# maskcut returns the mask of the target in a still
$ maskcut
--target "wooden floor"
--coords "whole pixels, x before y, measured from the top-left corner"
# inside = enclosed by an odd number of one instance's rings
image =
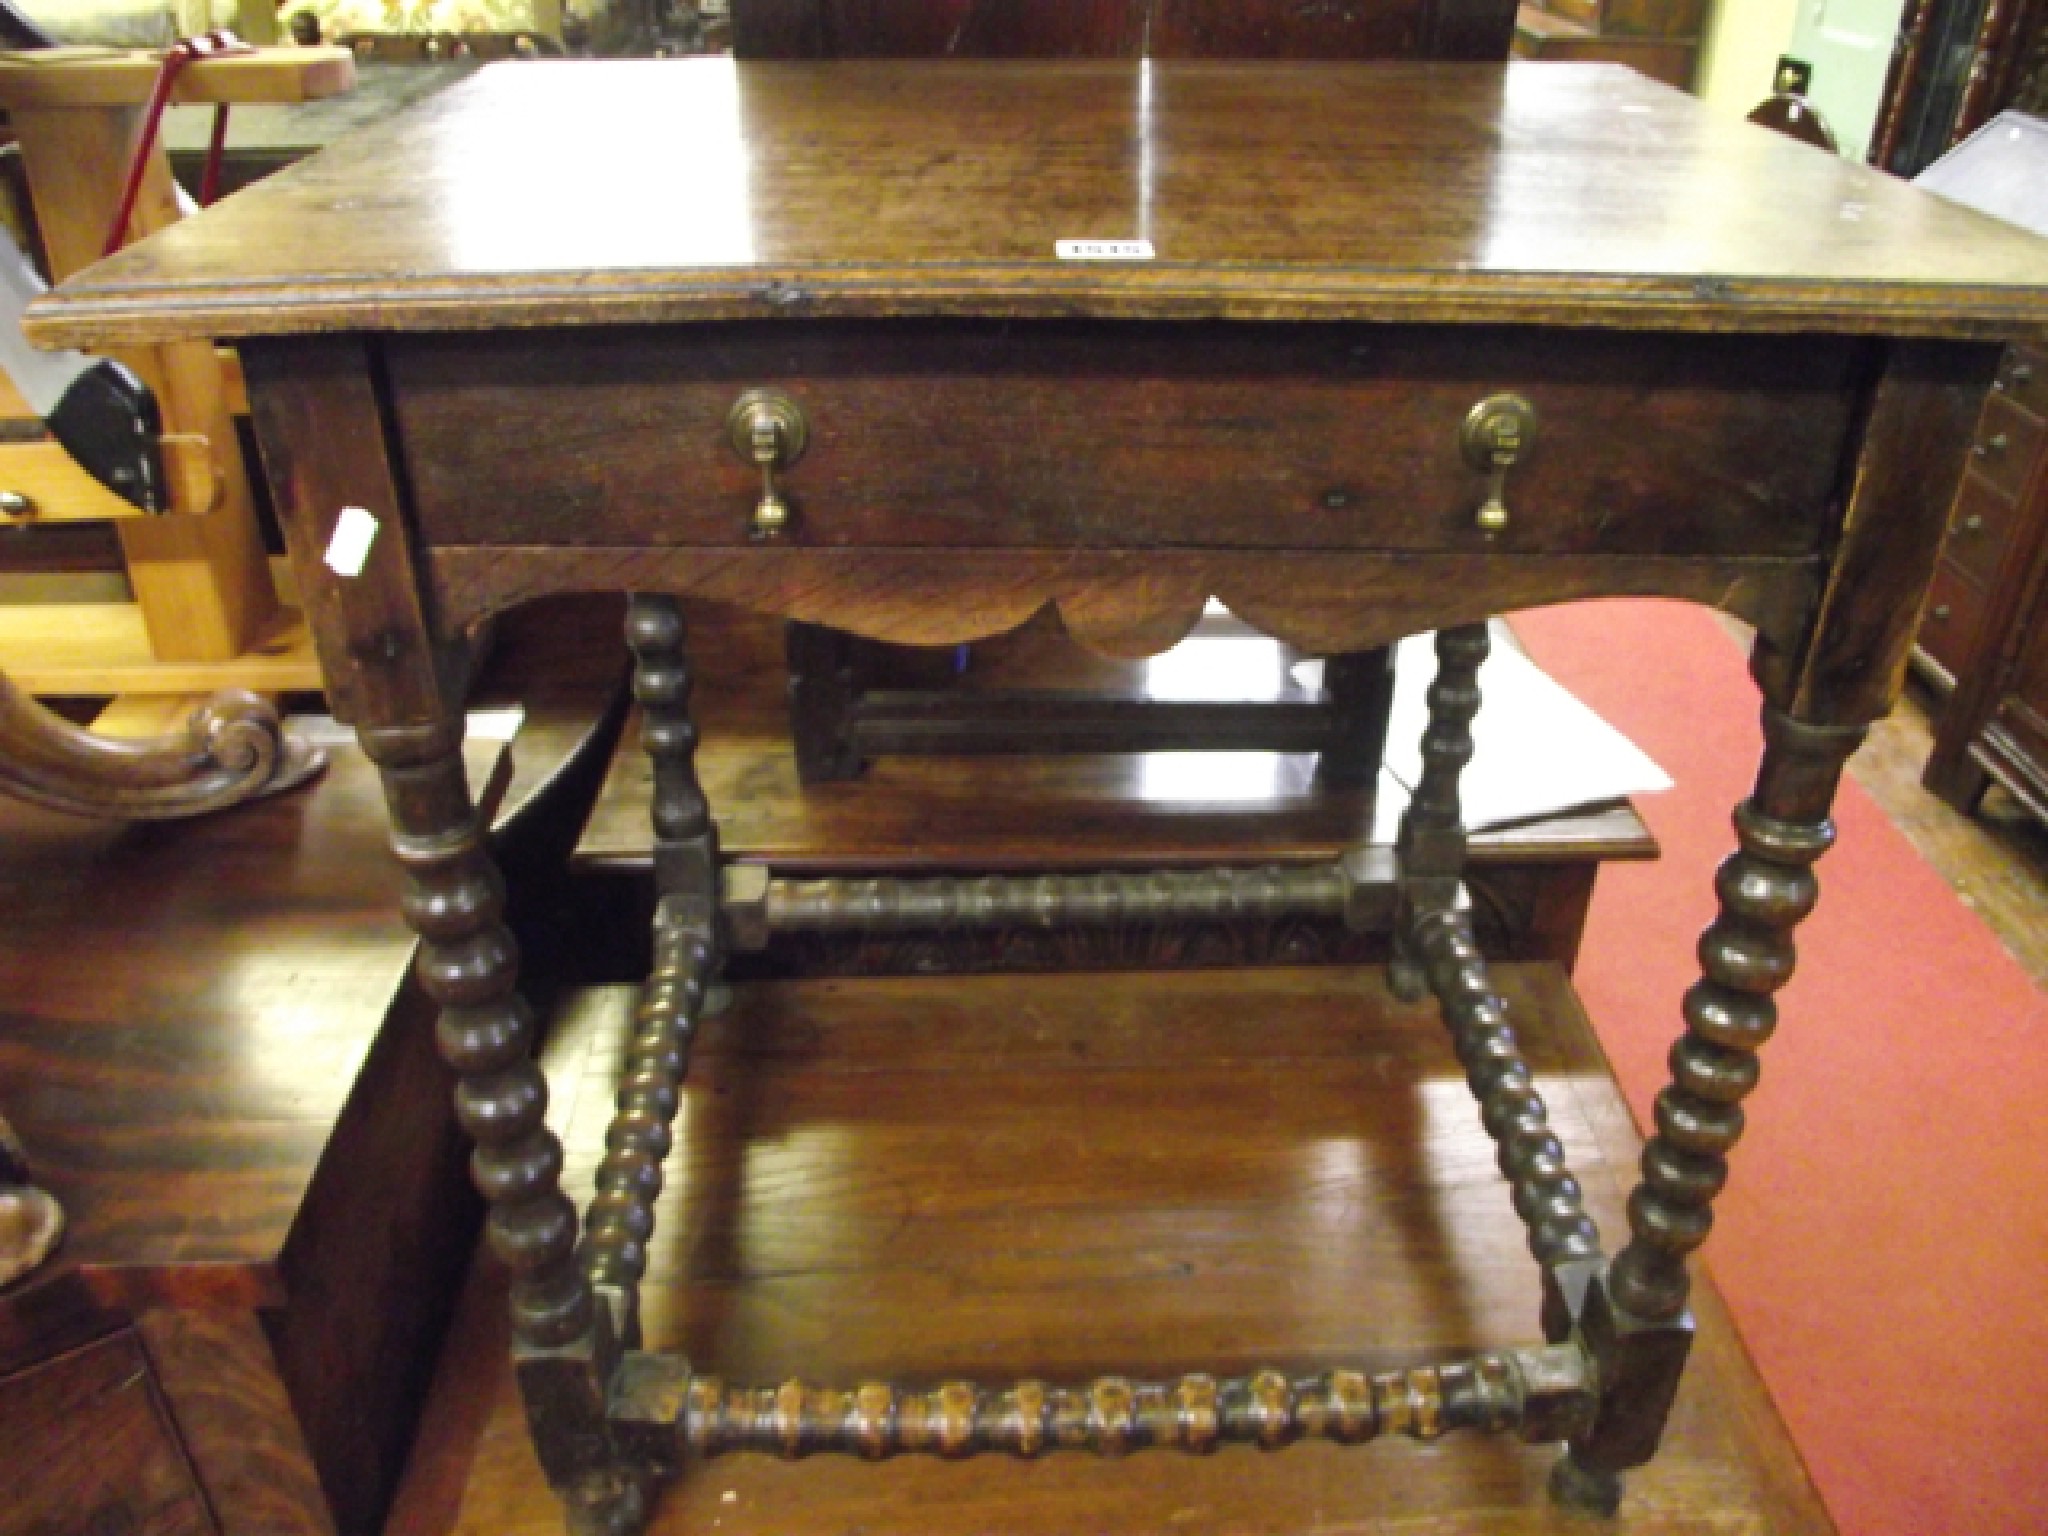
[[[691,1074],[647,1292],[648,1340],[733,1379],[1139,1374],[1351,1363],[1373,1368],[1536,1338],[1537,1275],[1433,1007],[1396,1005],[1373,969],[812,982],[742,986],[732,1015],[706,1027]],[[661,1499],[660,1533],[1094,1531],[1200,1533],[1401,1529],[1432,1532],[1793,1533],[1829,1526],[1712,1292],[1701,1289],[1701,1340],[1663,1456],[1635,1479],[1621,1519],[1596,1523],[1552,1509],[1543,1488],[1553,1451],[1484,1438],[1184,1457],[867,1464],[829,1457],[792,1465],[749,1455],[702,1464]],[[554,1536],[560,1520],[535,1467],[507,1370],[495,1266],[480,1266],[441,1372],[390,1536]],[[1589,1031],[1554,967],[1503,968],[1517,1025],[1597,1218],[1613,1234],[1636,1143]],[[546,1053],[572,1178],[586,1183],[600,1145],[631,993],[595,988],[572,995]]]
[[[1929,710],[1940,707],[1916,680],[1893,715],[1874,730],[1870,741],[1852,762],[1852,773],[1921,854],[1983,919],[2041,987],[2048,988],[2048,829],[1994,783],[1975,816],[1964,816],[1934,797],[1918,782],[1933,744]]]

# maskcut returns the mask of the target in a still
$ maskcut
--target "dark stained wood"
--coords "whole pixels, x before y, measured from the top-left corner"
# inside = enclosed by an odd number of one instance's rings
[[[653,1246],[648,1339],[734,1380],[801,1374],[1081,1378],[1106,1368],[1161,1374],[1339,1357],[1363,1368],[1534,1336],[1534,1268],[1435,1011],[1399,1007],[1372,976],[1275,971],[1236,977],[1064,977],[990,983],[937,980],[741,987],[734,1013],[703,1025]],[[753,1455],[696,1464],[656,1502],[654,1532],[931,1531],[1112,1529],[1136,1532],[1365,1529],[1397,1515],[1435,1533],[1578,1532],[1584,1520],[1543,1506],[1547,1454],[1502,1440],[1452,1436],[1421,1456],[1408,1446],[1140,1458],[1110,1467],[1082,1458],[869,1467],[831,1456],[792,1465]],[[1746,1531],[1788,1536],[1831,1528],[1710,1289],[1702,1287],[1704,1337],[1664,1449],[1614,1526],[1615,1536]],[[506,1373],[497,1281],[485,1264],[463,1310],[388,1536],[559,1536]],[[1616,1230],[1635,1145],[1592,1038],[1554,970],[1506,968],[1498,979],[1597,1217]],[[632,996],[614,989],[584,994],[552,1025],[546,1059],[572,1170],[586,1174],[597,1158]]]
[[[809,1118],[776,1124],[775,1083],[736,1085],[682,1122],[689,1226],[648,1252],[647,1285],[603,1307],[575,1263],[576,1222],[561,1194],[495,874],[456,762],[462,630],[512,602],[583,586],[708,597],[894,640],[955,641],[1011,628],[1050,604],[1077,639],[1113,654],[1150,654],[1187,632],[1211,596],[1297,645],[1339,651],[1533,602],[1634,590],[1689,596],[1755,617],[1774,734],[1846,742],[1894,693],[1941,529],[1935,487],[1952,483],[1999,336],[2041,309],[2040,245],[1611,72],[1454,68],[706,66],[490,71],[415,114],[96,271],[44,307],[38,336],[101,339],[195,328],[246,336],[256,415],[317,633],[384,778],[429,990],[507,1265],[518,1375],[541,1459],[577,1530],[633,1530],[644,1514],[638,1453],[606,1432],[624,1338],[736,1356],[739,1379],[806,1370],[819,1346],[861,1337],[860,1301],[816,1302],[862,1265],[847,1222],[879,1203],[889,1267],[860,1275],[900,1346],[878,1371],[1006,1373],[1003,1350],[1039,1345],[1027,1368],[1073,1377],[1140,1301],[1079,1178],[1145,1197],[1167,1165],[1205,1194],[1199,1272],[1246,1260],[1227,1207],[1233,1169],[1204,1132],[1248,1117],[1296,1136],[1328,1121],[1259,1068],[1124,1074],[1145,1140],[1107,1179],[1078,1156],[1052,1157],[1060,1202],[987,1204],[987,1160],[1018,1155],[989,1129],[1013,1113],[1061,1149],[1106,1145],[1103,1093],[1007,1062],[942,1090],[973,1109],[974,1141],[937,1157],[908,1137],[838,1178],[833,1216],[799,1232],[722,1207],[698,1160],[722,1113],[751,1116],[725,1146],[794,1146],[888,1103],[872,1063]],[[945,322],[935,334],[971,350],[993,321],[1325,320],[1428,323],[1432,335],[1388,360],[1426,403],[1459,345],[1540,324],[1542,349],[1501,348],[1511,373],[1604,379],[1616,329],[1636,333],[1643,401],[1597,400],[1610,433],[1663,444],[1641,458],[1560,427],[1559,467],[1514,466],[1506,497],[1528,508],[1492,546],[1400,520],[1326,541],[1181,496],[1177,517],[1140,502],[1127,543],[1087,522],[1087,493],[1130,499],[1129,473],[1191,395],[1126,375],[1099,397],[1092,434],[1048,417],[1049,446],[1114,472],[1054,481],[1076,504],[977,545],[975,525],[933,526],[870,465],[809,514],[843,546],[693,542],[667,489],[589,509],[605,543],[578,545],[561,502],[456,527],[447,500],[410,497],[461,435],[434,425],[429,397],[469,388],[462,371],[422,384],[407,368],[442,342],[397,333],[524,329],[531,356],[505,403],[515,426],[577,403],[536,361],[588,350],[574,325],[775,318],[800,351],[846,319]],[[1658,1437],[1689,1329],[1663,1262],[1702,1236],[1703,1170],[1688,1162],[1639,1190],[1626,1284],[1546,1270],[1543,1325],[1598,1366],[1607,1409],[1579,1445],[1566,1496],[1599,1504]],[[1774,379],[1786,338],[1805,338],[1829,431],[1788,529],[1718,509],[1691,523],[1686,479],[1742,486],[1771,470],[1771,442],[1700,406],[1701,377]],[[944,406],[928,412],[922,474],[984,473],[997,492],[1029,492],[1029,478],[998,472],[1049,403],[930,369],[919,382],[957,400],[974,442],[946,441]],[[1473,1315],[1424,1317],[1412,1298],[1346,1292],[1340,1349],[1471,1348]],[[1748,841],[1768,853],[1801,843],[1827,809],[1818,750],[1768,757]],[[1509,1102],[1501,1165],[1542,1206],[1573,1139],[1560,1101],[1553,1144],[1529,1093],[1478,1063],[1472,1085]],[[620,1144],[660,1142],[679,1012],[657,997],[621,1093]],[[1443,425],[1390,408],[1327,414],[1286,445],[1297,457],[1348,431],[1390,462],[1433,462]],[[884,346],[862,344],[830,430],[885,436],[909,408]],[[1210,1370],[1251,1366],[1247,1299],[1221,1283],[1232,1321],[1184,1319],[1172,1340]],[[1574,538],[1576,503],[1627,508],[1637,478],[1678,511],[1636,543]],[[640,646],[669,761],[689,745],[672,635]],[[381,536],[361,577],[334,576],[317,559],[341,506],[373,510]],[[599,438],[659,416],[671,376],[654,369],[578,423]],[[929,1317],[949,1294],[973,1296],[980,1344],[968,1361],[935,1360]],[[1076,233],[1154,240],[1157,262],[1057,263],[1046,247]],[[1748,1080],[1685,1042],[1673,1058],[1682,1088],[1718,1107]],[[541,493],[577,451],[573,437],[498,439]],[[631,128],[633,142],[689,147],[584,171],[576,134]],[[1251,479],[1227,413],[1205,409],[1186,450]],[[773,1339],[719,1284],[754,1272],[781,1275]],[[1429,962],[1444,992],[1470,989],[1478,960],[1454,930]],[[1214,359],[1249,403],[1263,384],[1249,328]],[[1328,1263],[1328,1235],[1292,1229],[1269,1250],[1289,1272]],[[1057,1274],[1076,1327],[1052,1344],[1030,1284]],[[1494,1048],[1495,1006],[1476,994],[1456,1023],[1470,1051]],[[719,489],[714,452],[667,461],[708,507]],[[1269,1011],[1240,984],[1203,992],[1239,1026]],[[1372,1121],[1375,1156],[1401,1158],[1415,1111]],[[708,832],[694,803],[667,793],[658,830]],[[1453,1464],[1529,1495],[1526,1461]],[[1775,889],[1725,896],[1755,938]],[[1187,993],[1153,983],[1177,1030],[1195,1009]],[[1097,981],[1078,1004],[1096,1021],[1118,1001]],[[802,1256],[821,1242],[839,1267],[821,1283]],[[1160,1076],[1192,1096],[1177,1107],[1150,1096]],[[403,159],[422,174],[393,192],[387,168]],[[1084,396],[1102,375],[1061,357]],[[1375,1238],[1399,1244],[1414,1199]],[[1426,878],[1451,877],[1415,840]],[[1461,1270],[1455,1300],[1487,1283]],[[656,993],[690,986],[671,966]]]
[[[1003,0],[943,0],[877,7],[859,0],[743,0],[733,20],[735,53],[740,59],[885,55],[1380,58],[1405,57],[1503,59],[1513,30],[1514,0],[1374,0],[1360,4],[1307,6],[1284,0],[1117,0],[1104,4],[1046,6]],[[961,698],[957,691],[860,704],[846,645],[818,627],[798,625],[790,636],[792,728],[805,783],[855,777],[873,757],[925,751],[1039,752],[1172,750],[1193,740],[1206,747],[1291,750],[1306,738],[1283,702],[1198,711],[1183,703],[1135,704],[1126,700]],[[1330,732],[1320,743],[1326,779],[1368,784],[1378,769],[1386,709],[1386,649],[1369,658],[1332,658],[1333,710],[1313,711]]]
[[[224,691],[196,709],[180,728],[148,740],[112,739],[69,724],[0,674],[0,791],[61,811],[124,820],[162,820],[209,814],[254,798],[295,789],[324,766],[325,756],[285,730],[274,704],[240,690]]]
[[[36,1350],[70,1319],[139,1313],[155,1307],[277,1308],[290,1298],[279,1260],[329,1139],[407,970],[411,947],[389,911],[392,878],[374,842],[381,809],[372,777],[354,754],[338,754],[334,769],[310,794],[248,806],[243,813],[167,830],[98,825],[12,805],[4,813],[10,942],[0,948],[0,1099],[35,1157],[37,1174],[66,1204],[72,1223],[57,1264],[0,1297],[0,1360]],[[472,770],[490,782],[503,748],[477,748]],[[79,946],[90,943],[107,963],[78,965]]]
[[[1806,150],[1615,67],[1418,64],[1308,65],[1127,64],[757,64],[683,60],[495,67],[76,278],[30,312],[29,330],[40,343],[79,345],[349,328],[432,329],[863,314],[1215,316],[1620,325],[1636,329],[1841,331],[2001,336],[2039,314],[2041,259],[2033,241],[1978,216],[1929,202],[1879,173]],[[1054,241],[1137,237],[1157,247],[1154,262],[1060,262]],[[572,152],[570,139],[674,147],[672,151],[600,156]],[[1767,197],[1702,198],[1735,167]],[[574,173],[536,175],[570,154]]]
[[[1502,0],[1369,0],[1365,3],[1305,6],[1290,0],[1085,0],[1050,6],[1023,0],[900,0],[735,0],[732,18],[734,52],[742,59],[888,57],[1077,57],[1376,58],[1415,57],[1498,59],[1506,56],[1515,6]]]
[[[1864,725],[1886,713],[1900,688],[1945,528],[1947,496],[1929,497],[1927,486],[1953,487],[1961,476],[1972,432],[1999,357],[1995,348],[1905,343],[1894,350],[1871,401],[1845,512],[1840,546],[1801,658],[1786,656],[1770,636],[1761,636],[1753,669],[1769,700],[1801,720],[1819,724]]]
[[[8,1536],[48,1536],[55,1532],[116,1530],[136,1536],[216,1536],[219,1531],[182,1451],[135,1335],[125,1330],[0,1379],[0,1412],[8,1470],[6,1494],[0,1498],[0,1532]]]
[[[1604,556],[1581,559],[1497,559],[1480,550],[1455,554],[1161,550],[1005,550],[459,546],[434,551],[428,559],[444,623],[467,623],[545,595],[626,588],[675,592],[759,612],[814,621],[880,640],[912,645],[954,644],[1006,633],[1052,608],[1072,638],[1106,657],[1146,658],[1190,634],[1212,596],[1257,628],[1311,654],[1364,650],[1442,624],[1580,598],[1645,594],[1683,598],[1739,615],[1784,647],[1796,647],[1823,564],[1814,558]]]
[[[1825,120],[1803,95],[1780,91],[1768,98],[1747,115],[1747,121],[1768,128],[1816,148],[1832,153],[1839,152],[1835,135]]]
[[[301,1422],[273,1360],[272,1346],[259,1315],[246,1312],[155,1310],[139,1318],[136,1333],[186,1452],[204,1470],[206,1499],[225,1533],[273,1533],[277,1536],[330,1536],[338,1529],[315,1471]],[[336,1504],[355,1518],[343,1518],[342,1529],[366,1530],[376,1516],[367,1510],[372,1492],[388,1495],[389,1481],[343,1492]],[[373,1322],[355,1342],[359,1351],[379,1339],[386,1349],[423,1341],[419,1335],[391,1334]],[[327,1444],[335,1426],[315,1425],[315,1441]],[[279,1347],[290,1347],[291,1330],[278,1329]],[[345,1387],[338,1382],[331,1390],[338,1401]],[[365,1398],[353,1399],[358,1413]]]
[[[245,357],[255,430],[318,652],[325,689],[336,718],[352,722],[364,700],[374,698],[389,720],[409,724],[441,720],[466,683],[467,635],[434,631],[417,584],[413,544],[366,349],[360,341],[345,337],[328,340],[297,355],[289,382],[272,378],[272,354],[256,350]],[[360,571],[350,582],[351,601],[345,608],[322,561],[346,507],[373,520],[374,531]]]
[[[1582,335],[1479,329],[1456,335],[1391,327],[817,325],[751,324],[692,331],[402,339],[385,349],[400,430],[411,447],[416,515],[434,545],[747,545],[761,476],[726,444],[726,417],[740,391],[766,382],[788,391],[809,418],[807,451],[778,481],[796,509],[787,543],[802,547],[943,546],[1329,548],[1654,555],[1804,555],[1816,550],[1849,423],[1846,389],[1862,353],[1853,343]],[[1486,481],[1460,453],[1458,432],[1469,410],[1508,379],[1537,409],[1536,449],[1508,475],[1509,526],[1490,536],[1473,521]]]
[[[135,1325],[176,1436],[224,1536],[373,1532],[380,1524],[480,1215],[466,1180],[467,1146],[448,1113],[425,997],[409,979],[413,943],[394,914],[376,777],[355,751],[333,744],[334,770],[302,793],[178,827],[114,827],[9,804],[0,811],[0,881],[10,894],[9,941],[0,952],[0,1101],[35,1149],[37,1175],[62,1194],[72,1219],[67,1241],[47,1269],[0,1294],[0,1371],[43,1358],[80,1338]],[[466,767],[483,804],[517,803],[498,825],[506,854],[528,874],[525,923],[548,915],[551,883],[534,877],[561,867],[565,795],[587,798],[610,744],[601,729],[618,680],[617,603],[599,603],[593,616],[609,645],[597,658],[576,644],[586,620],[560,610],[536,613],[545,636],[506,624],[478,700],[529,698],[533,733],[519,736],[517,776],[498,741],[468,748]],[[546,687],[521,683],[544,667]]]
[[[1655,1123],[1628,1208],[1630,1238],[1605,1274],[1593,1276],[1582,1310],[1573,1309],[1592,1350],[1601,1384],[1602,1410],[1589,1432],[1575,1439],[1562,1473],[1578,1473],[1598,1506],[1619,1502],[1619,1474],[1653,1457],[1693,1339],[1688,1258],[1705,1240],[1713,1222],[1712,1203],[1729,1178],[1728,1159],[1744,1128],[1743,1102],[1759,1080],[1758,1052],[1776,1029],[1779,1015],[1773,997],[1794,972],[1793,930],[1813,909],[1820,889],[1812,867],[1835,841],[1830,811],[1846,761],[1866,734],[1863,723],[1808,725],[1767,705],[1762,717],[1766,747],[1752,794],[1734,813],[1738,847],[1716,875],[1719,912],[1698,943],[1702,977],[1685,995],[1686,1032],[1670,1053],[1670,1081],[1656,1103]]]

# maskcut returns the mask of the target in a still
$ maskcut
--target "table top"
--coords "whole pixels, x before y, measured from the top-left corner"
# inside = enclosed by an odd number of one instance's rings
[[[1839,158],[1713,114],[1696,101],[1617,66],[1567,64],[785,63],[679,60],[503,64],[75,277],[28,317],[39,344],[89,345],[346,330],[429,330],[816,314],[1211,316],[1613,325],[1678,330],[1812,330],[2000,338],[2048,319],[2048,244]],[[1151,260],[1060,260],[1063,241],[1150,241]]]

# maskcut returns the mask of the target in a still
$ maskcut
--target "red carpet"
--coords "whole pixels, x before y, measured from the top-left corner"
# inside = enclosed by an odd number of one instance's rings
[[[1845,1536],[2041,1536],[2048,1524],[2048,1130],[2048,999],[1858,787],[1844,783],[1838,847],[1821,863],[1821,905],[1799,934],[1800,971],[1788,989],[1707,1256],[1761,1371]],[[1739,649],[1708,613],[1679,604],[1634,601],[1582,605],[1516,616],[1515,627],[1537,661],[1649,751],[1679,781],[1677,790],[1639,803],[1666,854],[1658,864],[1615,866],[1602,873],[1579,972],[1580,989],[1640,1126],[1646,1121],[1678,1023],[1677,998],[1695,975],[1691,941],[1713,914],[1708,871],[1733,846],[1727,814],[1748,788],[1759,747],[1755,695]]]

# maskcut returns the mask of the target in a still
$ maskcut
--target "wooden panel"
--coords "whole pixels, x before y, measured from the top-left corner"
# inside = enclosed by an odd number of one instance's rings
[[[0,443],[0,490],[26,497],[32,505],[27,514],[15,515],[0,512],[0,528],[69,521],[94,521],[145,517],[141,509],[101,485],[55,441]]]
[[[1993,388],[2024,409],[2038,416],[2048,416],[2048,352],[2022,345],[2016,345],[2008,349]]]
[[[263,692],[319,691],[322,679],[302,615],[296,609],[281,609],[245,654],[224,662],[159,662],[154,655],[141,611],[134,604],[94,602],[0,606],[0,664],[23,689],[47,695],[107,695],[127,693],[196,693],[233,685]]]
[[[0,1043],[0,1100],[71,1219],[58,1262],[0,1296],[0,1360],[35,1346],[66,1320],[156,1307],[283,1308],[291,1297],[282,1257],[340,1123],[375,1111],[350,1097],[407,976],[414,943],[394,910],[377,778],[354,752],[342,751],[311,790],[240,807],[235,815],[146,829],[89,822],[0,801],[0,875],[10,892],[9,943],[0,949],[0,994],[11,1001]],[[489,785],[503,759],[502,743],[473,748],[473,770]],[[423,1167],[435,1123],[419,1119],[410,1128]]]
[[[1996,723],[2010,740],[2003,756],[2021,772],[2031,791],[2030,800],[2037,808],[2048,803],[2048,595],[2037,594],[2035,609],[2021,632],[2020,649],[1996,711]]]
[[[125,1330],[42,1364],[0,1379],[0,1424],[5,1424],[6,1491],[0,1498],[0,1536],[54,1536],[67,1532],[121,1532],[125,1536],[216,1536],[218,1532],[151,1378],[148,1363],[134,1334]]]
[[[2025,493],[2027,482],[2042,454],[2044,435],[2048,435],[2042,418],[2019,408],[2014,402],[1996,393],[1986,400],[1976,438],[1971,447],[1971,467],[2005,495],[2017,497]]]
[[[1404,329],[1020,326],[979,329],[723,326],[684,338],[649,333],[400,340],[387,351],[423,531],[435,544],[744,545],[761,478],[726,442],[726,413],[745,387],[785,387],[810,419],[810,448],[782,480],[797,508],[796,545],[1214,546],[1636,554],[1806,554],[1818,549],[1851,415],[1855,344],[1483,331],[1452,340]],[[1509,527],[1489,537],[1473,523],[1486,481],[1460,454],[1458,428],[1479,400],[1506,388],[1528,396],[1541,420],[1533,453],[1508,475]]]
[[[1984,611],[1984,596],[1981,590],[1946,562],[1935,577],[1918,643],[1955,679],[1971,663]]]
[[[1534,1339],[1538,1277],[1434,1008],[1394,1006],[1371,973],[1272,971],[1254,975],[871,981],[740,988],[735,1012],[701,1030],[644,1291],[649,1342],[731,1376],[1083,1376],[1103,1368],[1158,1373],[1327,1358],[1376,1363],[1416,1351]],[[1588,1524],[1547,1504],[1542,1486],[1553,1451],[1454,1435],[1427,1451],[1404,1445],[1214,1455],[868,1464],[827,1456],[792,1465],[752,1455],[695,1465],[656,1501],[652,1533],[1097,1531],[1208,1536],[1411,1527],[1438,1536],[1567,1536]],[[1670,1433],[1655,1463],[1634,1474],[1613,1536],[1812,1536],[1830,1527],[1704,1276],[1699,1340]],[[541,1484],[505,1359],[494,1267],[483,1267],[444,1369],[388,1536],[558,1536],[560,1515]],[[1555,971],[1505,971],[1511,1014],[1595,1215],[1615,1230],[1636,1147],[1597,1050]],[[600,1151],[630,993],[584,992],[551,1026],[546,1060],[573,1176],[586,1178]]]
[[[1747,124],[1616,67],[1363,64],[1096,63],[818,64],[674,60],[498,65],[110,261],[34,307],[27,326],[39,343],[83,344],[369,328],[434,330],[617,321],[914,313],[1332,318],[1619,324],[1645,328],[2007,335],[2036,322],[2045,291],[2035,238]],[[1150,238],[1154,262],[1061,262],[1057,239]],[[956,125],[935,147],[932,122]]]
[[[1979,474],[1966,473],[1956,496],[1943,549],[1944,558],[1969,575],[1980,588],[1990,588],[2018,530],[2018,502]]]
[[[1051,6],[1023,0],[913,0],[879,5],[872,0],[739,0],[733,7],[734,52],[741,58],[972,57],[1457,58],[1505,58],[1513,8],[1511,0],[1376,0],[1339,6],[1305,6],[1290,0],[1095,0]]]
[[[223,1536],[333,1536],[334,1529],[291,1403],[279,1379],[262,1323],[251,1312],[155,1311],[140,1319],[139,1335]]]
[[[278,609],[211,337],[120,355],[154,391],[166,433],[196,435],[209,443],[219,492],[205,503],[217,516],[172,519],[125,518],[119,526],[128,571],[149,635],[152,655],[170,662],[218,663],[259,646]],[[10,112],[34,191],[39,229],[53,275],[61,279],[96,259],[104,245],[140,128],[140,108],[111,106],[86,109],[16,106]],[[136,237],[175,223],[180,217],[166,159],[159,148],[148,161],[128,226]]]
[[[0,105],[7,108],[139,106],[149,99],[159,73],[159,60],[153,53],[81,46],[0,57]],[[187,66],[178,77],[171,100],[178,104],[233,102],[299,102],[333,95],[348,89],[354,81],[354,57],[345,47],[325,46],[268,50],[252,55],[205,60]]]

